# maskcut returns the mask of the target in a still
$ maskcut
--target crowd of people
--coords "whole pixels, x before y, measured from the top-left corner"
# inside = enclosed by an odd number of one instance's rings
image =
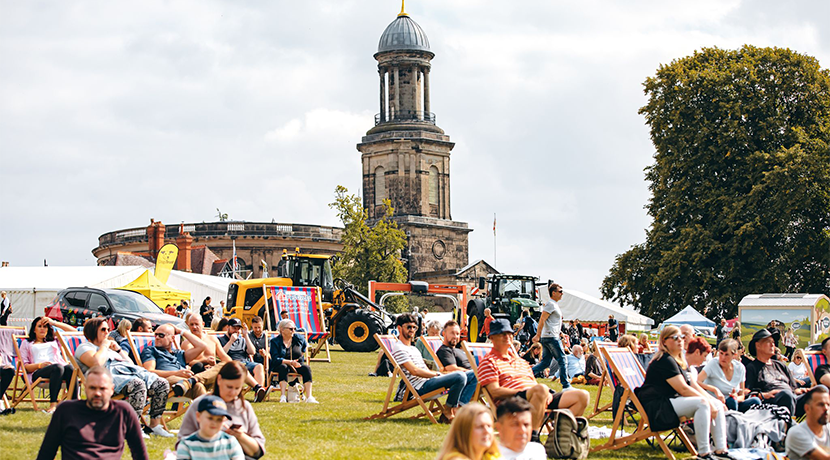
[[[249,388],[254,403],[263,401],[271,390],[279,391],[281,403],[289,402],[288,388],[301,380],[305,403],[314,403],[312,371],[305,359],[308,344],[293,322],[283,315],[269,341],[260,318],[253,319],[250,329],[237,318],[216,319],[208,298],[198,311],[185,310],[186,330],[167,323],[154,328],[148,320],[121,321],[113,332],[103,317],[87,319],[82,330],[87,341],[78,346],[73,356],[85,378],[85,400],[79,400],[75,369],[64,358],[53,331],[74,331],[72,327],[45,317],[35,319],[20,346],[23,367],[32,379],[48,378],[51,420],[37,459],[52,459],[60,448],[64,457],[86,459],[120,458],[126,443],[134,459],[148,459],[144,439],[150,436],[176,438],[177,458],[259,459],[265,455],[265,440],[252,404],[242,397]],[[437,459],[546,459],[540,436],[547,410],[560,409],[581,417],[590,403],[589,392],[573,385],[602,384],[603,370],[589,344],[590,332],[576,319],[565,326],[558,303],[564,293],[560,285],[549,284],[550,297],[537,321],[527,311],[513,324],[488,312],[483,327],[492,346],[474,371],[460,344],[463,329],[454,319],[441,324],[411,313],[398,314],[393,325],[398,339],[390,352],[419,396],[445,389],[446,398],[440,420],[451,425]],[[744,354],[739,324],[729,333],[721,322],[714,348],[689,325],[663,327],[654,346],[645,335],[619,334],[620,326],[612,316],[607,327],[607,339],[615,338],[617,345],[645,357],[645,381],[635,392],[654,431],[676,428],[682,418],[692,419],[699,460],[734,460],[727,447],[726,411],[746,412],[759,407],[778,407],[803,421],[786,432],[785,446],[790,459],[830,460],[830,365],[818,366],[813,375],[818,384],[813,386],[802,357],[785,330],[772,325],[754,333]],[[177,436],[167,431],[161,422],[169,397],[185,397],[193,400],[184,414]],[[155,340],[135,359],[127,332],[152,332]],[[442,338],[432,363],[432,354],[415,340],[421,332]],[[472,399],[477,388],[483,388],[496,404],[495,420],[490,409]],[[826,361],[830,363],[830,338],[820,344]],[[561,392],[536,379],[559,380]],[[63,404],[57,404],[62,386],[70,390]],[[203,322],[209,318],[216,333],[210,333]]]

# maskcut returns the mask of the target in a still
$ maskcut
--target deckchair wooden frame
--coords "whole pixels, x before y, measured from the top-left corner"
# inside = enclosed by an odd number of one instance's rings
[[[11,398],[7,397],[6,393],[0,394],[4,409],[12,408],[12,402],[16,399],[19,392],[24,390],[18,388],[18,376],[17,371],[19,358],[18,360],[13,343],[15,335],[26,335],[25,328],[18,326],[0,326],[0,329],[3,333],[2,337],[9,337],[11,346],[7,348],[9,354],[0,356],[0,365],[7,364],[9,368],[14,369],[15,375],[13,382],[8,388],[7,391],[11,390]]]
[[[425,336],[423,335],[418,338],[426,348],[437,367],[440,372],[444,372],[444,365],[440,360],[437,355],[437,351],[443,344],[443,338],[439,336]]]
[[[61,347],[68,362],[72,365],[74,369],[72,381],[73,388],[69,390],[74,390],[74,385],[78,384],[79,388],[78,394],[80,395],[81,389],[85,388],[86,384],[84,373],[82,372],[78,361],[75,357],[73,352],[70,348],[66,339],[68,337],[79,337],[83,339],[79,344],[79,345],[87,340],[82,332],[72,332],[55,330],[56,341],[57,339]]]
[[[307,362],[326,362],[331,363],[331,356],[328,339],[332,335],[326,329],[326,323],[325,316],[323,311],[319,288],[314,288],[315,300],[313,304],[316,311],[312,314],[318,317],[321,330],[317,331],[306,331],[306,340],[308,347],[308,355]],[[273,310],[275,320],[280,317],[280,312],[276,300],[273,295],[269,295],[268,291],[270,288],[279,289],[284,289],[288,287],[282,286],[263,285],[263,293],[265,297],[269,312],[266,316],[269,327],[271,330],[270,320],[271,316],[269,311]],[[317,341],[317,345],[312,348],[308,333],[314,334]],[[319,358],[315,357],[325,348],[325,358]],[[274,330],[277,325],[273,325]],[[267,302],[270,298],[270,303]],[[301,327],[301,325],[296,326]]]
[[[140,355],[146,346],[154,346],[155,337],[153,332],[135,332],[127,331],[127,338],[132,353],[138,366],[143,367],[143,362]],[[166,410],[162,413],[162,425],[168,430],[167,423],[185,414],[187,408],[192,401],[190,397],[175,397],[172,389],[168,395],[167,403],[171,405],[172,409]],[[149,409],[149,405],[147,405],[144,410],[145,415]],[[139,341],[144,345],[139,347]],[[175,338],[173,343],[176,344]]]
[[[610,386],[613,390],[614,386],[609,374],[603,357],[600,351],[601,348],[606,347],[616,347],[616,342],[607,342],[595,341],[592,343],[594,348],[593,352],[599,362],[602,371],[595,400],[593,412],[585,418],[590,419],[603,412],[610,411],[613,405],[613,401],[601,407],[600,406],[600,400],[604,386]]]
[[[438,399],[447,388],[442,387],[420,396],[406,376],[392,354],[391,349],[387,346],[387,342],[391,344],[398,340],[394,335],[381,335],[376,333],[374,337],[383,352],[393,365],[394,369],[381,412],[364,418],[368,420],[374,419],[387,418],[413,408],[419,407],[422,412],[410,418],[426,417],[433,423],[437,424],[436,415],[440,416],[444,410],[444,406]],[[397,387],[395,383],[398,378],[403,381],[406,387],[402,402],[394,402]]]
[[[607,363],[611,368],[617,381],[624,389],[617,414],[612,424],[610,437],[607,442],[591,449],[591,453],[609,449],[616,450],[646,439],[653,437],[661,448],[668,459],[675,460],[675,456],[663,439],[661,432],[673,431],[683,443],[692,456],[697,456],[697,451],[685,433],[679,426],[670,430],[652,431],[644,408],[634,392],[635,387],[630,383],[626,373],[618,364],[616,357],[628,354],[631,362],[635,364],[636,368],[631,367],[628,371],[635,372],[644,379],[645,373],[642,367],[630,349],[617,347],[600,347],[600,351]],[[632,433],[621,437],[617,437],[618,431],[621,427],[625,411],[625,406],[630,400],[639,414],[639,420]]]
[[[38,388],[42,389],[51,382],[49,378],[40,377],[33,381],[31,379],[26,371],[20,347],[21,341],[27,339],[27,335],[13,335],[13,345],[16,356],[15,379],[13,385],[17,390],[19,379],[23,378],[24,386],[18,397],[16,390],[14,399],[10,407],[16,407],[28,396],[29,402],[32,402],[33,410],[38,411],[37,402],[49,403],[51,398],[35,397],[35,389]],[[57,401],[61,403],[68,395],[68,388],[64,391],[62,383],[62,395],[58,395]],[[61,347],[61,352],[63,355],[63,350]]]
[[[822,351],[819,350],[815,351],[806,351],[802,349],[797,349],[794,354],[794,356],[801,356],[811,382],[811,386],[815,386],[819,383],[815,377],[815,370],[821,365],[828,364],[828,362]]]

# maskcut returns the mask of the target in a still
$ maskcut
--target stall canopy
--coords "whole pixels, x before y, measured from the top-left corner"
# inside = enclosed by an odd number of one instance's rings
[[[578,319],[584,322],[604,322],[608,320],[609,315],[614,315],[619,322],[625,322],[627,330],[650,330],[655,323],[652,319],[632,310],[621,307],[605,300],[600,299],[581,292],[568,289],[564,289],[563,298],[558,302],[563,315],[563,319],[568,320]]]
[[[689,305],[682,310],[672,317],[664,321],[664,324],[673,324],[677,325],[682,324],[688,324],[697,327],[715,328],[716,324],[715,322],[708,319]]]
[[[116,289],[128,290],[142,294],[149,298],[160,307],[164,309],[168,304],[177,303],[183,300],[190,300],[191,294],[190,292],[175,289],[163,283],[154,276],[149,270],[145,270],[140,276],[128,284]]]

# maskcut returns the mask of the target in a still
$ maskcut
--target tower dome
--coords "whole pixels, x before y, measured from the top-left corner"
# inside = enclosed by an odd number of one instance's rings
[[[378,52],[405,50],[430,51],[428,39],[422,28],[405,13],[401,13],[385,30],[379,39]]]

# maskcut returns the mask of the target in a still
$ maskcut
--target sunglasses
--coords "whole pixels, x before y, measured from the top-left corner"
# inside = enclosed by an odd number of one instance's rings
[[[168,335],[164,333],[160,333],[156,332],[154,334],[156,338],[163,338],[167,336]]]
[[[413,330],[417,329],[417,325],[405,325],[407,326],[403,326],[403,328],[411,330]]]
[[[685,334],[679,334],[677,335],[670,336],[667,338],[674,340],[685,340],[686,336]]]
[[[101,331],[108,332],[110,331],[109,327],[103,327],[99,330]]]

